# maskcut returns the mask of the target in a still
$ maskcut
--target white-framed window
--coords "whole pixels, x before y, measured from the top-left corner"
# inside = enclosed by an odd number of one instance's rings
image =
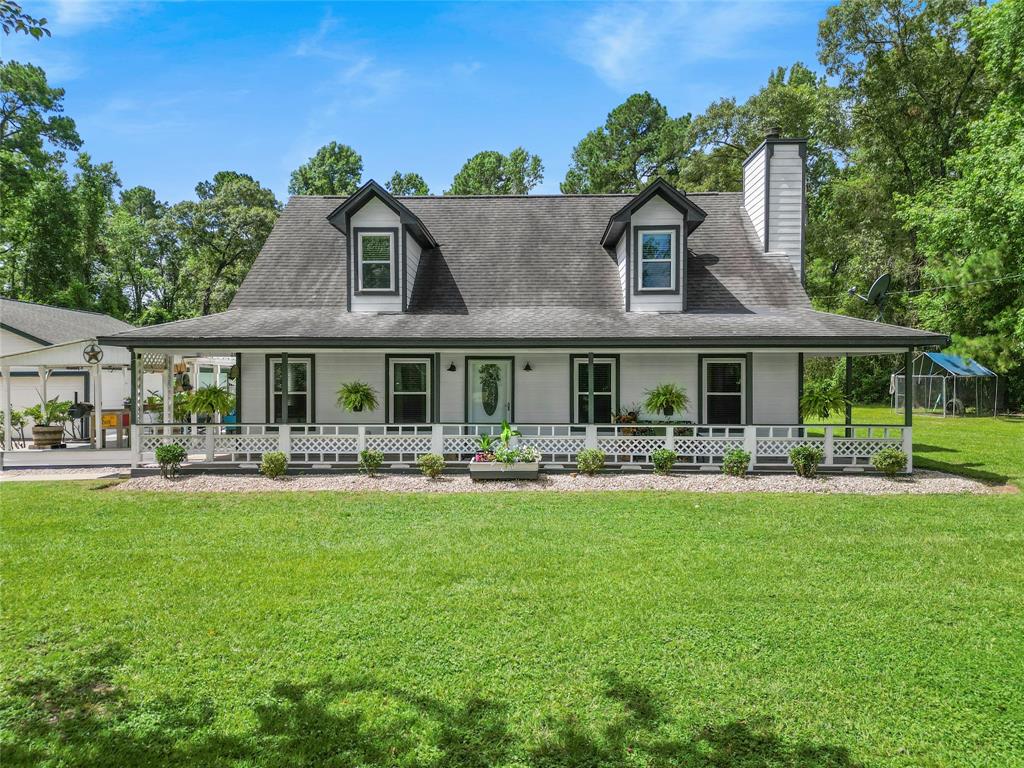
[[[671,229],[661,230],[645,229],[640,231],[638,239],[638,291],[674,291],[676,284],[676,231]]]
[[[397,291],[396,238],[393,231],[360,231],[357,240],[357,262],[358,284],[360,292],[393,292]]]
[[[408,423],[429,423],[431,419],[432,391],[431,373],[432,363],[430,358],[399,357],[389,359],[389,406],[390,422],[399,424]]]
[[[609,357],[604,358],[594,357],[594,376],[593,398],[594,406],[594,423],[604,424],[613,423],[616,408],[617,394],[617,359]],[[589,394],[588,390],[589,372],[589,362],[587,356],[573,357],[573,421],[577,423],[589,423]]]
[[[710,424],[740,425],[745,423],[745,359],[741,358],[731,359],[716,358],[703,360],[704,402],[704,422]]]
[[[287,365],[287,406],[284,402],[284,366],[280,357],[273,357],[268,360],[270,384],[269,421],[273,423],[308,423],[312,422],[313,386],[312,361],[310,357],[289,357]],[[287,409],[287,420],[283,417]]]

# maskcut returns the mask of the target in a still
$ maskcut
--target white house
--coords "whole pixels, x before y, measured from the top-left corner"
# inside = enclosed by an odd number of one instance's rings
[[[452,463],[470,459],[479,436],[507,418],[540,450],[547,465],[566,465],[585,446],[600,447],[612,463],[630,467],[650,465],[650,451],[667,445],[677,452],[680,468],[716,467],[727,449],[746,446],[760,468],[785,464],[791,445],[817,441],[825,447],[827,468],[861,468],[883,444],[910,444],[910,412],[900,427],[850,426],[811,432],[802,424],[799,405],[805,356],[904,353],[949,342],[943,335],[814,311],[802,286],[805,218],[803,140],[769,136],[745,163],[742,193],[686,193],[658,180],[636,195],[427,196],[395,198],[372,180],[349,197],[296,196],[290,200],[227,312],[113,334],[101,340],[130,348],[136,368],[210,355],[233,355],[237,363],[240,424],[206,426],[139,423],[137,448],[146,455],[162,442],[181,442],[198,458],[216,464],[251,464],[266,450],[284,449],[295,463],[319,467],[350,467],[363,447],[379,447],[392,465],[405,465],[424,452],[443,453]],[[645,392],[665,382],[685,388],[690,405],[668,417],[643,411]],[[379,409],[350,413],[336,403],[339,386],[354,381],[366,382],[379,394]],[[640,410],[635,424],[622,413]]]

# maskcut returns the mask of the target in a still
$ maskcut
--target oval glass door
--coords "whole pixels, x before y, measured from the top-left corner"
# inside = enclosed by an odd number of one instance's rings
[[[469,423],[499,423],[504,420],[511,420],[512,383],[512,361],[508,359],[469,359],[467,363],[468,386],[467,391],[467,412]]]

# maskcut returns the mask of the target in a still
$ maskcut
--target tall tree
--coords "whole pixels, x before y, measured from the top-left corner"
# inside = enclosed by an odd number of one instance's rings
[[[461,195],[526,195],[543,180],[543,165],[540,157],[527,152],[523,147],[517,147],[506,156],[496,151],[482,151],[470,158],[455,176],[450,189],[444,194]]]
[[[986,112],[966,129],[967,146],[948,159],[949,177],[898,199],[902,219],[916,232],[918,248],[924,258],[923,276],[924,290],[912,302],[922,322],[954,334],[955,347],[1008,375],[1016,403],[1024,397],[1024,0],[1006,0],[972,12],[970,32],[978,46],[985,79],[997,94]]]
[[[588,133],[575,147],[570,167],[560,187],[563,193],[608,193],[637,191],[656,178],[663,178],[671,183],[678,183],[681,162],[693,144],[690,135],[690,115],[670,119],[667,109],[647,91],[631,96],[609,113],[604,125]]]
[[[363,166],[361,156],[350,146],[333,141],[319,149],[313,157],[294,171],[291,175],[288,191],[293,195],[349,195],[358,189],[361,184]]]
[[[13,0],[0,0],[0,27],[7,36],[13,33],[22,33],[38,39],[52,34],[46,26],[47,18],[35,18],[23,11],[22,6]]]
[[[222,170],[210,181],[202,182],[196,186],[197,200],[178,203],[169,213],[186,261],[182,280],[190,295],[179,297],[176,309],[177,316],[204,315],[226,309],[238,286],[254,260],[271,230],[280,210],[280,205],[271,190],[264,188],[250,176]]]
[[[396,170],[390,179],[385,184],[385,188],[392,194],[397,196],[416,195],[430,195],[429,186],[419,174],[413,172],[404,174]]]

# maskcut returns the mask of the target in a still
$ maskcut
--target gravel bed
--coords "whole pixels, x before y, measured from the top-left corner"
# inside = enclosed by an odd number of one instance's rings
[[[158,476],[133,478],[116,486],[117,490],[140,491],[219,492],[319,491],[447,492],[538,491],[635,491],[639,490],[707,492],[850,493],[872,495],[953,493],[985,494],[1003,491],[1003,487],[992,486],[970,479],[935,471],[918,471],[910,478],[890,480],[874,475],[829,475],[813,479],[803,479],[791,474],[761,475],[741,479],[719,474],[695,474],[660,476],[651,474],[611,473],[591,477],[569,474],[543,474],[537,481],[471,481],[468,475],[450,475],[434,480],[411,474],[391,474],[370,478],[359,474],[303,475],[290,476],[280,480],[270,480],[256,474],[240,475],[189,475],[170,480]]]
[[[129,473],[127,467],[90,467],[55,467],[16,469],[4,469],[0,474],[0,480],[46,481],[51,480],[79,480],[96,479]]]

